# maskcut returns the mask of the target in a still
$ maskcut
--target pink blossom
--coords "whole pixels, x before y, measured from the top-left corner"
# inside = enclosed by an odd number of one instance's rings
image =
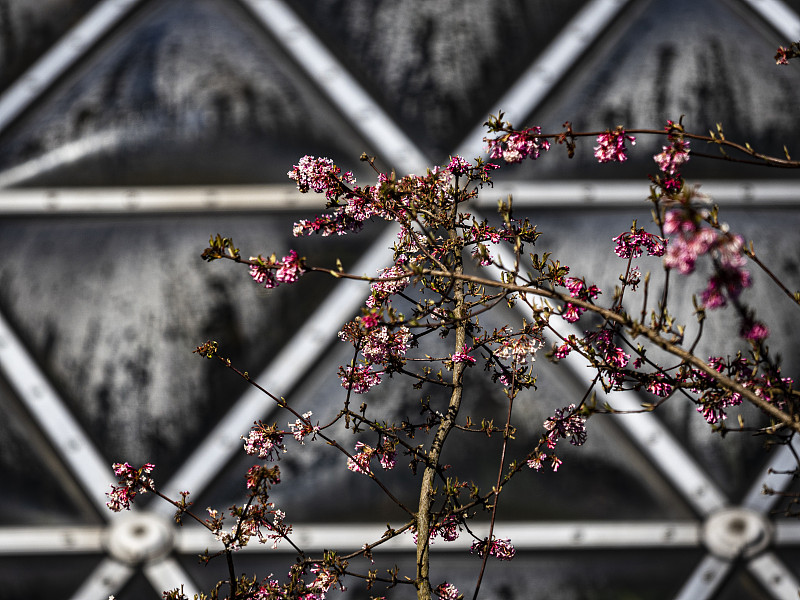
[[[455,586],[445,581],[442,583],[434,590],[437,596],[442,600],[458,600],[463,597]]]
[[[294,250],[290,250],[290,253],[282,259],[280,268],[277,271],[275,275],[275,279],[280,282],[289,283],[295,282],[303,272],[305,270],[303,266],[303,259],[298,258],[297,252]]]
[[[451,359],[453,363],[475,363],[477,359],[467,354],[473,349],[465,344],[460,351],[452,355]]]
[[[547,454],[537,452],[536,454],[527,460],[527,467],[540,471],[542,467],[542,462],[547,458]]]
[[[352,457],[347,459],[347,468],[352,471],[358,473],[367,474],[371,474],[370,462],[373,457],[377,457],[381,466],[385,470],[392,470],[396,465],[396,452],[393,445],[389,442],[384,442],[381,446],[374,448],[360,441],[355,444],[356,453]]]
[[[468,173],[470,168],[470,163],[466,160],[460,156],[451,157],[449,165],[448,163],[447,170],[449,171],[454,175],[462,175]]]
[[[282,442],[283,438],[283,433],[274,426],[266,426],[259,421],[257,425],[250,432],[246,438],[242,437],[244,441],[244,449],[247,454],[252,455],[257,455],[259,458],[271,461],[279,459],[279,452],[286,452],[286,449]]]
[[[585,425],[585,419],[578,414],[574,404],[568,405],[570,406],[555,410],[554,416],[545,420],[544,426],[547,431],[547,446],[551,449],[555,448],[557,443],[560,438],[570,438],[570,443],[577,446],[584,444],[587,436]]]
[[[490,544],[485,540],[477,540],[471,545],[470,553],[476,553],[482,558],[486,552],[487,544],[489,556],[493,556],[501,560],[510,560],[514,558],[516,551],[511,543],[510,539],[493,539]]]
[[[503,341],[499,349],[493,353],[498,359],[509,361],[516,367],[523,367],[529,363],[529,356],[531,362],[535,361],[535,354],[542,346],[542,341],[539,337],[524,335],[508,338]]]
[[[769,330],[765,324],[759,321],[748,321],[743,323],[740,332],[740,336],[745,339],[755,341],[761,341],[765,339],[769,336]]]
[[[612,239],[616,243],[615,252],[620,258],[639,258],[642,254],[642,248],[644,248],[650,256],[661,256],[666,252],[667,241],[659,236],[645,232],[643,228],[638,230],[625,232]]]
[[[647,389],[649,392],[661,397],[665,397],[669,395],[672,390],[672,386],[664,382],[658,381],[652,381],[647,384]]]
[[[405,270],[400,264],[380,270],[379,280],[371,284],[372,295],[367,300],[367,306],[371,308],[379,306],[392,295],[399,293],[410,284],[410,279],[405,274]]]
[[[114,463],[112,466],[114,473],[118,478],[118,486],[111,485],[111,491],[106,494],[109,498],[107,505],[109,509],[115,512],[119,512],[124,509],[130,511],[130,503],[138,493],[145,493],[154,486],[154,481],[146,475],[152,472],[155,467],[152,463],[147,463],[140,468],[136,468],[127,463]]]
[[[572,349],[571,345],[568,343],[564,343],[564,344],[555,348],[554,353],[554,357],[558,359],[562,359],[569,355]]]
[[[401,358],[405,355],[409,347],[412,337],[410,330],[406,326],[401,327],[395,332],[391,332],[387,326],[381,326],[368,329],[366,338],[362,341],[361,351],[365,359],[372,364],[384,363]]]
[[[570,303],[567,303],[564,308],[561,314],[562,318],[568,322],[573,323],[579,320],[582,313],[586,310],[576,306]]]
[[[265,288],[270,289],[275,287],[279,284],[275,279],[274,275],[270,269],[262,265],[255,264],[250,266],[249,272],[254,281],[258,283],[263,283]]]
[[[304,193],[312,190],[319,193],[325,192],[328,199],[332,199],[341,191],[339,185],[341,170],[328,158],[317,158],[307,155],[299,160],[298,164],[293,167],[292,171],[287,173],[290,179],[296,181],[298,189]],[[350,171],[341,176],[341,181],[351,184],[355,184],[355,178]]]
[[[599,162],[603,163],[608,162],[623,162],[627,160],[625,143],[626,139],[631,142],[631,145],[635,145],[635,136],[627,135],[622,127],[618,127],[615,131],[609,131],[597,137],[598,146],[594,148],[594,153]]]
[[[671,145],[662,147],[662,152],[653,157],[660,170],[667,175],[674,177],[678,175],[679,168],[689,160],[689,141],[678,138],[676,138]]]
[[[628,363],[631,355],[624,353],[623,349],[619,347],[615,347],[613,350],[609,351],[606,357],[606,361],[613,366],[619,369],[624,368]]]
[[[552,454],[550,458],[551,460],[551,467],[553,471],[553,472],[557,472],[562,465],[564,463],[557,456],[553,455]]]
[[[289,422],[288,425],[293,436],[296,440],[302,444],[304,444],[304,439],[309,435],[315,436],[319,431],[320,427],[311,425],[309,419],[313,413],[309,411],[302,414],[302,419],[298,418],[293,422]]]
[[[518,163],[527,158],[535,159],[539,157],[541,151],[547,151],[550,147],[549,141],[540,139],[541,131],[540,127],[532,127],[519,132],[512,132],[495,139],[483,138],[488,144],[487,148],[490,158],[501,158],[508,163]]]
[[[340,367],[339,374],[343,388],[351,388],[354,393],[361,394],[367,393],[370,389],[380,383],[380,374],[371,370],[370,365],[364,364],[359,364],[354,368],[350,366],[344,367]]]

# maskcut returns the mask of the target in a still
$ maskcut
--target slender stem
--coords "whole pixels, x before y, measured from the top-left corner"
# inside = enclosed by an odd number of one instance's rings
[[[452,373],[452,389],[447,411],[441,420],[428,453],[428,459],[423,475],[420,491],[416,528],[417,532],[417,572],[416,583],[418,600],[432,600],[432,591],[430,580],[430,563],[429,546],[431,509],[434,498],[434,481],[445,440],[453,428],[461,405],[463,388],[463,375],[465,366],[464,362],[454,362]],[[456,352],[460,352],[466,342],[467,322],[466,318],[464,286],[459,282],[454,288],[454,315],[458,320],[455,326],[455,344]],[[443,272],[443,276],[452,279],[451,275],[463,274],[463,264],[460,252],[456,251],[452,253],[453,261],[453,272]],[[452,227],[448,233],[451,240],[456,238],[456,230]]]
[[[509,401],[506,422],[503,435],[503,439],[496,485],[494,490],[495,494],[492,509],[487,541],[487,546],[485,549],[480,571],[473,596],[473,600],[477,600],[482,581],[489,555],[489,550],[491,546],[502,484],[503,472],[507,447],[511,432],[511,421],[513,402],[516,392],[515,384],[516,364],[512,372],[512,379],[510,388],[508,392]]]

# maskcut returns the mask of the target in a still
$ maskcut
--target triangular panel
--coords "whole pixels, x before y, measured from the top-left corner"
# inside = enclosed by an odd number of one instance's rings
[[[224,261],[208,264],[199,258],[210,234],[232,235],[244,255],[275,252],[280,258],[291,247],[315,263],[330,263],[332,253],[350,267],[368,239],[336,237],[336,248],[327,245],[321,253],[317,238],[291,238],[292,214],[273,217],[138,219],[96,221],[92,218],[43,222],[24,220],[0,223],[0,237],[15,250],[0,267],[0,307],[30,348],[33,355],[108,461],[153,462],[158,466],[158,480],[163,482],[171,469],[181,463],[197,441],[215,425],[247,388],[245,382],[220,365],[191,354],[195,347],[210,339],[219,342],[220,352],[242,369],[256,374],[276,355],[336,282],[328,275],[304,277],[296,284],[268,291],[251,280],[245,267]]]
[[[147,4],[124,22],[109,40],[95,50],[73,72],[2,137],[4,150],[0,163],[0,185],[48,186],[257,183],[282,182],[293,161],[304,154],[326,155],[358,168],[358,156],[371,148],[356,136],[262,29],[237,4],[220,0],[172,0]]]
[[[310,24],[361,80],[363,84],[419,145],[438,161],[446,160],[449,153],[470,129],[497,110],[495,102],[556,35],[586,1],[572,0],[559,2],[504,0],[499,2],[410,0],[377,2],[370,0],[331,0],[323,2],[304,0],[297,4]]]

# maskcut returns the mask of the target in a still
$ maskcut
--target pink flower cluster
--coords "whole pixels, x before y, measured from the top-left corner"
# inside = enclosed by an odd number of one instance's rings
[[[669,395],[672,391],[672,386],[665,382],[654,379],[647,384],[647,390],[651,393],[657,396],[661,397],[665,397]]]
[[[347,459],[347,468],[353,472],[365,474],[367,475],[371,473],[370,463],[373,458],[377,457],[381,466],[385,470],[392,470],[396,465],[396,452],[393,445],[386,441],[375,449],[370,446],[359,441],[355,446],[356,453],[352,457]]]
[[[551,467],[553,472],[557,472],[563,462],[554,454],[549,455],[545,453],[537,452],[527,460],[527,466],[537,471],[541,470],[543,466],[543,461],[549,457],[551,462]]]
[[[372,370],[372,366],[381,365],[390,368],[404,357],[411,345],[413,339],[410,330],[404,326],[400,327],[395,331],[391,331],[389,327],[381,324],[377,312],[372,312],[347,323],[339,333],[339,338],[353,344],[361,353],[364,358],[364,362],[353,367],[341,367],[339,372],[343,387],[348,388],[352,385],[352,391],[356,393],[365,393],[380,382],[380,373]]]
[[[698,402],[697,411],[702,413],[705,420],[710,424],[715,424],[727,417],[725,409],[740,405],[742,401],[740,394],[717,386],[714,379],[704,372],[695,369],[694,376],[698,385],[690,391],[702,394]],[[748,375],[743,358],[729,363],[718,357],[709,357],[708,364],[720,373],[724,372],[738,380],[747,379]]]
[[[623,162],[627,160],[626,148],[625,144],[626,140],[630,141],[631,145],[635,145],[635,137],[625,133],[624,129],[620,126],[616,130],[607,132],[598,136],[597,141],[598,145],[594,149],[594,154],[600,163],[611,162]]]
[[[298,418],[293,422],[289,422],[288,425],[293,436],[296,440],[302,444],[307,436],[311,435],[313,440],[319,431],[319,425],[311,425],[309,419],[313,413],[310,411],[302,414],[302,419]]]
[[[290,179],[296,181],[298,189],[305,194],[310,190],[320,193],[325,192],[328,199],[333,200],[340,191],[339,186],[341,181],[351,185],[357,183],[351,171],[341,175],[341,169],[335,165],[330,158],[318,158],[307,155],[299,160],[298,164],[293,167],[292,171],[287,173]]]
[[[244,451],[249,455],[255,455],[262,459],[271,461],[278,460],[281,452],[285,453],[286,449],[283,443],[283,432],[278,430],[275,425],[267,426],[259,421],[246,438],[242,437],[244,441]]]
[[[366,303],[368,307],[373,308],[379,306],[389,299],[389,297],[402,291],[410,284],[410,279],[405,274],[405,269],[399,261],[394,266],[385,268],[379,271],[379,281],[376,281],[371,284],[371,296],[367,299]]]
[[[342,387],[349,389],[358,394],[365,394],[373,387],[380,384],[380,374],[373,371],[369,364],[358,364],[354,366],[340,367],[338,374],[342,382]]]
[[[409,349],[412,337],[410,330],[404,326],[393,332],[386,326],[382,325],[370,328],[362,342],[361,353],[370,364],[385,364],[404,356]]]
[[[543,343],[541,339],[535,336],[520,335],[505,339],[497,350],[494,351],[494,355],[499,359],[508,361],[517,368],[524,367],[528,364],[529,358],[531,362],[535,362],[535,353],[542,347]]]
[[[232,550],[239,550],[248,544],[251,537],[258,537],[260,543],[272,542],[272,548],[276,549],[279,541],[287,536],[293,529],[292,525],[285,523],[285,513],[275,507],[272,502],[252,504],[245,507],[231,507],[231,516],[235,518],[235,522],[230,531],[223,530],[223,518],[216,509],[208,508],[209,517],[206,521],[217,540]]]
[[[251,257],[251,261],[256,261],[256,264],[250,265],[249,272],[254,281],[269,289],[277,287],[281,283],[292,283],[296,282],[305,270],[304,263],[304,259],[300,258],[295,250],[290,250],[289,254],[283,257],[279,263],[274,263],[274,257],[266,261],[261,257]],[[278,267],[273,275],[273,268]]]
[[[476,553],[482,558],[486,552],[487,544],[489,556],[493,556],[501,560],[510,560],[514,558],[516,551],[511,543],[510,539],[499,539],[495,538],[489,543],[485,540],[477,540],[471,545],[470,553]]]
[[[715,258],[716,270],[709,280],[707,287],[702,293],[703,304],[708,308],[716,308],[726,305],[727,298],[736,299],[743,289],[751,286],[750,274],[744,267],[746,260],[743,251],[744,241],[741,236],[728,233],[722,233],[708,227],[701,227],[685,210],[677,209],[668,212],[665,217],[664,232],[675,235],[672,239],[664,259],[665,266],[678,269],[682,274],[688,274],[694,271],[697,259],[704,254],[710,254]]]
[[[622,348],[615,345],[612,340],[613,334],[609,329],[603,329],[595,333],[590,336],[597,350],[609,365],[616,369],[622,369],[627,366],[630,359],[630,355],[626,354]],[[621,376],[617,372],[615,375]]]
[[[434,544],[436,537],[440,537],[444,540],[449,542],[454,541],[460,536],[459,521],[455,515],[449,515],[439,523],[432,525],[429,530],[429,543]],[[418,540],[416,528],[413,525],[411,529],[414,545]]]
[[[461,350],[451,355],[450,359],[454,363],[475,363],[476,359],[468,354],[472,351],[472,348],[467,346],[467,344],[464,344]]]
[[[437,596],[442,600],[461,600],[463,597],[455,586],[445,581],[438,586],[434,591]]]
[[[379,174],[377,186],[362,188],[355,186],[355,177],[349,172],[342,175],[340,169],[329,159],[306,156],[302,158],[289,174],[290,178],[296,181],[301,192],[312,190],[316,192],[324,192],[331,205],[337,207],[329,214],[318,216],[312,220],[302,220],[294,224],[293,233],[295,237],[319,233],[323,236],[338,235],[359,231],[365,221],[375,216],[379,216],[389,220],[394,218],[383,209],[378,193],[381,185],[389,180],[385,174]],[[347,201],[344,207],[338,203],[341,196],[345,197]]]
[[[564,286],[569,290],[572,297],[588,301],[595,299],[600,295],[601,291],[596,285],[586,286],[585,281],[577,278],[570,277],[565,280]],[[571,303],[566,303],[561,315],[568,322],[573,323],[577,321],[586,309],[576,306]]]
[[[647,232],[642,228],[625,232],[612,239],[616,243],[615,252],[621,259],[636,258],[641,256],[644,248],[648,255],[653,256],[662,256],[666,251],[667,241],[659,236]]]
[[[115,512],[119,512],[124,509],[130,511],[130,503],[138,493],[145,493],[154,486],[153,480],[145,475],[152,472],[155,467],[152,463],[147,463],[138,469],[134,467],[127,463],[114,463],[112,467],[115,474],[118,478],[118,486],[111,485],[111,491],[106,494],[109,498],[107,505],[109,509]]]
[[[547,447],[554,450],[559,439],[569,437],[571,444],[578,446],[585,443],[587,436],[585,424],[585,419],[576,412],[574,403],[569,405],[570,406],[555,410],[554,416],[545,420],[544,426],[547,431]]]
[[[488,144],[487,148],[490,158],[496,159],[501,158],[507,163],[520,163],[526,158],[537,159],[542,151],[550,150],[550,144],[548,140],[539,138],[541,131],[541,127],[533,127],[521,131],[508,133],[498,138],[483,138]]]
[[[310,583],[305,583],[298,577],[305,574],[304,568],[299,566],[293,567],[289,574],[289,579],[293,581],[292,591],[282,587],[278,579],[265,579],[257,591],[247,597],[257,600],[325,600],[327,594],[337,583],[342,591],[346,590],[339,580],[339,576],[335,570],[315,562],[309,570],[316,578]],[[296,587],[297,583],[303,587],[301,592]]]

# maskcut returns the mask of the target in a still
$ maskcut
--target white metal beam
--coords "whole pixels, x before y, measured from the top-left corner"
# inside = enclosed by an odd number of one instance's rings
[[[785,445],[774,448],[771,458],[754,480],[741,505],[746,508],[759,512],[766,516],[780,498],[780,496],[763,494],[763,489],[765,485],[779,492],[786,490],[793,481],[792,475],[784,473],[790,472],[798,467],[797,461],[792,449],[800,455],[800,440],[794,435],[790,446]]]
[[[144,574],[155,590],[159,593],[176,589],[180,589],[187,598],[193,598],[200,593],[198,588],[187,577],[186,573],[174,557],[169,556],[164,558],[147,563],[143,567]]]
[[[0,556],[39,555],[70,553],[100,553],[104,551],[103,538],[106,527],[84,526],[41,526],[37,527],[0,527]]]
[[[241,0],[253,13],[316,84],[320,86],[337,108],[360,134],[373,145],[378,154],[402,174],[411,173],[423,174],[430,163],[428,159],[385,112],[379,104],[367,94],[359,83],[291,9],[287,3],[281,0]]]
[[[788,6],[782,0],[742,0],[746,4],[770,25],[782,35],[786,38],[786,46],[791,42],[800,40],[800,17]]]
[[[95,507],[105,517],[111,515],[106,505],[106,492],[110,490],[110,484],[117,481],[109,463],[102,457],[56,391],[9,326],[4,317],[0,313],[0,370],[38,425],[45,434]]]
[[[517,551],[571,550],[584,549],[696,547],[700,545],[700,524],[693,522],[632,522],[596,521],[546,522],[509,522],[499,521],[494,532],[497,537],[509,537]],[[334,548],[342,551],[357,550],[367,542],[371,543],[380,539],[386,530],[386,525],[357,523],[345,524],[322,523],[318,524],[294,524],[291,540],[306,551],[315,552]],[[174,545],[178,552],[187,554],[200,553],[219,544],[208,531],[198,526],[186,526],[178,531]],[[411,534],[406,532],[376,547],[375,551],[414,552],[415,548]],[[454,542],[436,542],[430,549],[436,552],[463,551],[469,548],[473,539],[464,533]],[[270,543],[264,544],[252,542],[241,551],[250,553],[295,552],[291,546],[281,541],[273,551]],[[478,537],[489,534],[486,523],[469,526]]]
[[[89,576],[71,598],[71,600],[102,600],[119,593],[123,587],[134,573],[134,568],[110,558],[105,558]]]
[[[708,554],[695,569],[677,595],[674,600],[708,600],[714,597],[730,571],[732,563]]]
[[[320,196],[300,193],[293,184],[267,184],[261,185],[88,188],[46,188],[0,189],[0,216],[26,216],[84,214],[196,213],[305,210],[319,210],[325,205]],[[478,208],[495,208],[498,199],[511,195],[516,208],[573,209],[577,207],[610,207],[641,206],[647,198],[649,186],[643,181],[557,180],[553,181],[502,181],[481,190],[478,198],[470,202]],[[716,203],[726,206],[790,207],[800,205],[800,194],[796,181],[729,180],[705,182],[701,189]]]
[[[0,132],[4,129],[18,116],[58,78],[84,55],[87,50],[137,4],[142,0],[102,0],[74,27],[69,31],[56,43],[32,66],[4,92],[0,99]]]
[[[776,600],[797,600],[800,595],[800,583],[790,570],[771,552],[766,552],[751,559],[747,564],[747,569]]]
[[[319,210],[325,207],[325,200],[315,194],[301,194],[293,184],[275,184],[271,185],[144,187],[126,188],[70,188],[0,189],[0,216],[32,215],[101,214],[181,213],[231,211],[281,211],[302,209]]]

